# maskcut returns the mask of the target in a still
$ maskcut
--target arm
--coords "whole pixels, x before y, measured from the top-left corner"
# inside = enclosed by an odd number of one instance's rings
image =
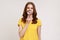
[[[41,40],[41,26],[39,26],[38,29],[38,36],[39,40]]]
[[[26,20],[26,23],[23,29],[22,28],[21,22],[22,23],[20,18],[20,21],[17,23],[19,23],[18,27],[19,25],[19,31],[18,29],[19,33],[19,36],[22,37],[23,37],[26,31],[31,20],[30,21],[29,15]]]
[[[20,24],[18,31],[19,31],[19,36],[22,37],[24,36],[24,34],[28,27],[28,25],[27,23],[23,29],[22,28]]]

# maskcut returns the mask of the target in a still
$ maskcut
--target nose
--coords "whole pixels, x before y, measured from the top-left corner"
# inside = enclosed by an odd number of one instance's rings
[[[31,8],[28,9],[31,11]]]

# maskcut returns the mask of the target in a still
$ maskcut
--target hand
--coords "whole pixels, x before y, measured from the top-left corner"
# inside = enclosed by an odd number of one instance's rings
[[[29,15],[32,13],[31,10],[28,10],[27,13]]]
[[[29,24],[31,20],[29,17],[26,19],[26,23]]]

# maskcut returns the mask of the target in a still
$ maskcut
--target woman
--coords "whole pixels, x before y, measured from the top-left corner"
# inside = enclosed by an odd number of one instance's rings
[[[22,17],[23,15],[23,17],[19,19],[18,23],[19,31],[18,29],[19,33],[20,40],[41,40],[41,20],[36,17],[37,15],[37,14],[34,3],[32,2],[28,2],[25,6],[24,11]]]

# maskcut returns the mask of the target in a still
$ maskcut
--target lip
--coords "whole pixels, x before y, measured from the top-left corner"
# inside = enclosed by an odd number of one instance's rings
[[[31,13],[31,10],[27,11],[27,12]]]

